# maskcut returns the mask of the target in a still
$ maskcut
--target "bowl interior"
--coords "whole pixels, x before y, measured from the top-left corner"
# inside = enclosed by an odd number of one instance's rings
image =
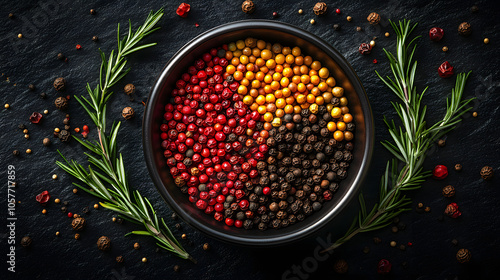
[[[269,21],[241,21],[220,26],[208,31],[194,39],[177,52],[162,71],[151,92],[144,117],[143,131],[144,151],[150,173],[156,186],[163,197],[169,204],[185,221],[208,234],[223,240],[248,245],[273,245],[301,239],[329,222],[341,212],[358,191],[369,161],[373,144],[373,128],[371,112],[366,94],[355,72],[342,56],[324,41],[309,33],[290,25]],[[304,53],[319,61],[330,70],[330,74],[336,79],[337,85],[342,86],[349,101],[349,109],[353,115],[356,126],[353,152],[354,158],[348,170],[348,177],[340,183],[340,187],[331,201],[324,203],[321,210],[308,217],[303,221],[279,230],[269,229],[265,231],[240,229],[228,226],[214,220],[213,217],[205,214],[188,201],[188,196],[182,193],[175,185],[167,167],[161,146],[160,132],[164,111],[164,106],[169,102],[170,94],[181,74],[187,71],[194,61],[211,48],[248,37],[252,37],[285,46],[299,46]]]

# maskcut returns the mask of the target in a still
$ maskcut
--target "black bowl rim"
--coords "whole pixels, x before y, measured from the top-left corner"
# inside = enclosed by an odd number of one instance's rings
[[[143,150],[148,170],[155,186],[163,198],[174,211],[188,224],[209,235],[220,240],[241,245],[262,246],[269,246],[280,245],[304,239],[325,226],[346,207],[357,194],[367,173],[372,155],[374,143],[374,126],[372,113],[366,92],[359,78],[353,68],[341,54],[329,44],[314,34],[290,24],[268,20],[241,20],[220,25],[208,30],[192,39],[175,53],[162,70],[150,92],[143,119]],[[288,235],[274,237],[254,239],[231,235],[204,225],[183,210],[171,196],[156,170],[156,165],[151,155],[153,151],[151,139],[152,125],[153,105],[160,93],[163,81],[168,76],[170,71],[182,58],[199,44],[210,38],[226,33],[248,28],[255,29],[271,29],[288,33],[303,39],[323,50],[327,54],[339,65],[353,85],[354,90],[358,94],[365,121],[365,131],[366,135],[365,150],[359,171],[349,190],[337,204],[338,206],[310,226],[301,229]]]

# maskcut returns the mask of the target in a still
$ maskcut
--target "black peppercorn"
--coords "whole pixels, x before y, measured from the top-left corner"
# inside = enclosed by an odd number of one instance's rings
[[[473,14],[474,13],[478,12],[479,10],[478,6],[474,5],[470,8],[470,10]]]
[[[26,248],[31,246],[32,242],[32,241],[31,237],[27,236],[26,236],[21,239],[21,245]]]
[[[126,119],[127,120],[128,120],[134,117],[135,113],[136,112],[132,109],[134,108],[129,107],[125,107],[122,111],[122,117]]]
[[[72,224],[71,223],[73,230],[78,231],[80,231],[84,229],[86,225],[86,220],[84,218],[80,217],[73,219]]]
[[[340,259],[335,262],[334,267],[335,272],[339,274],[345,274],[348,270],[348,265],[346,261],[342,259]]]
[[[63,142],[67,142],[71,139],[70,136],[71,136],[69,131],[67,130],[61,130],[59,134],[58,133],[58,138]]]
[[[248,230],[248,229],[252,229],[253,227],[253,221],[249,219],[246,219],[243,224],[243,227]]]
[[[62,53],[58,53],[57,58],[57,59],[62,60],[66,59],[65,58],[64,54]]]
[[[335,24],[334,23],[333,28],[335,31],[339,31],[341,28],[340,24]]]
[[[466,22],[464,22],[459,25],[458,30],[459,34],[463,36],[469,36],[471,33],[472,32],[470,24]]]
[[[68,102],[66,98],[64,97],[57,97],[54,103],[57,109],[62,110],[63,110],[67,109],[68,105]]]
[[[95,36],[92,37],[92,41],[95,42],[99,41],[98,40],[98,36],[93,35]]]
[[[455,194],[455,188],[453,186],[449,185],[445,186],[442,190],[442,192],[443,196],[448,197],[453,197]]]
[[[480,173],[481,177],[485,180],[490,180],[494,175],[494,171],[492,167],[488,166],[484,166],[481,170]]]
[[[63,77],[59,77],[55,79],[53,83],[54,88],[58,91],[64,91],[66,88],[66,82],[64,78]]]
[[[469,250],[467,249],[460,249],[457,253],[456,255],[456,259],[461,263],[466,263],[470,261],[471,259],[471,254]]]
[[[19,156],[20,154],[21,153],[17,150],[13,150],[13,155],[15,156]]]
[[[28,86],[28,87],[30,91],[32,91],[36,90],[36,89],[35,85],[31,84]]]
[[[438,146],[440,147],[444,147],[446,143],[446,140],[444,139],[440,139],[438,142]]]
[[[101,236],[98,240],[97,242],[97,246],[99,250],[104,251],[108,251],[111,247],[111,242],[109,238],[105,236]]]

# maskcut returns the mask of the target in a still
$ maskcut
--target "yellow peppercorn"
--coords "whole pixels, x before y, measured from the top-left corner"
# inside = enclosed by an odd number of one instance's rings
[[[346,123],[345,123],[341,121],[340,121],[338,122],[337,123],[337,129],[341,131],[345,131],[346,129]]]
[[[53,201],[57,204],[60,203],[60,199],[58,198],[57,198]]]
[[[281,120],[281,118],[277,117],[273,119],[272,122],[272,126],[275,127],[280,127],[282,123]]]
[[[235,51],[236,49],[236,44],[233,42],[232,42],[228,44],[228,50],[231,51]]]
[[[319,107],[317,104],[311,104],[309,107],[310,112],[314,114],[318,113]]]
[[[99,208],[99,204],[94,204],[94,207],[93,205],[94,209],[98,209]]]
[[[58,178],[57,174],[53,174],[52,177],[53,180],[59,179]]]
[[[242,101],[243,101],[243,103],[247,105],[251,105],[252,104],[254,100],[253,99],[250,95],[248,95],[244,97]],[[239,92],[239,87],[238,90]]]
[[[26,152],[28,154],[30,154],[32,152],[31,149],[27,149]]]
[[[342,110],[338,107],[334,107],[331,112],[331,116],[334,118],[338,118],[341,117],[342,112],[340,111]]]
[[[263,117],[264,119],[264,121],[269,122],[271,122],[273,120],[273,116],[272,113],[266,112]]]
[[[385,37],[389,37],[390,35],[389,31],[388,33],[387,31],[385,34]]]
[[[327,128],[330,132],[334,132],[336,129],[336,123],[331,121],[329,123],[328,121]]]
[[[265,98],[266,102],[269,103],[274,103],[276,100],[274,95],[272,94],[267,94]]]
[[[331,112],[333,110],[334,106],[334,105],[330,103],[326,105],[327,111]]]
[[[328,80],[327,78],[326,82],[328,86],[333,88],[336,84],[336,80],[332,77],[328,77]]]
[[[73,192],[75,195],[78,191],[78,189],[74,188],[73,191]]]
[[[298,104],[304,104],[302,103],[306,102],[306,96],[302,94],[299,94],[298,96],[297,94],[296,101]]]
[[[10,107],[10,105],[9,104],[5,104],[4,107],[5,109],[9,109]]]
[[[292,50],[292,55],[295,56],[300,56],[301,54],[301,49],[298,47],[294,47]]]
[[[293,106],[291,105],[286,105],[284,108],[284,112],[287,114],[289,114],[293,113]]]
[[[246,86],[242,85],[241,84],[238,88],[238,94],[242,94],[242,95],[247,93],[247,91],[248,91]],[[253,101],[246,105],[249,105],[254,101],[252,100]]]
[[[42,214],[46,214],[47,212],[46,208],[45,210],[44,208],[42,211]]]
[[[244,41],[243,40],[239,40],[236,42],[236,46],[238,50],[239,49],[241,50],[245,48],[245,46],[246,46]]]
[[[283,109],[277,109],[275,113],[276,117],[280,118],[284,116],[285,114]]]
[[[56,128],[55,127],[54,132],[59,133],[60,131],[60,129],[59,128]]]
[[[337,141],[343,141],[344,139],[344,133],[341,131],[338,130],[334,132],[334,139]]]
[[[348,101],[346,97],[341,97],[340,100],[340,105],[342,106],[346,106],[348,103]]]
[[[147,262],[147,258],[143,257],[145,258],[142,258],[142,262],[145,263]]]
[[[341,87],[334,87],[332,90],[332,92],[333,96],[338,97],[342,97],[344,93],[344,89]]]
[[[318,87],[319,90],[324,92],[325,91],[328,89],[328,84],[327,86],[326,82],[320,82],[317,87]]]
[[[354,137],[353,133],[349,131],[345,131],[344,134],[344,139],[347,141],[351,141]]]

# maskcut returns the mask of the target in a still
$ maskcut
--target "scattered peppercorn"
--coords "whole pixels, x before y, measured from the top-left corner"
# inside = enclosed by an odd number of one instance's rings
[[[53,174],[52,177],[53,180],[59,179],[58,178],[57,174]]]
[[[478,113],[477,112],[473,112],[472,115],[473,117],[477,117],[478,115]]]
[[[387,274],[391,271],[392,265],[389,261],[385,259],[381,259],[378,264],[377,269],[377,273],[382,275],[386,275]]]
[[[116,260],[117,263],[123,263],[124,261],[124,260],[123,256],[119,255],[121,256],[117,256],[115,260]]]
[[[317,15],[322,15],[326,13],[327,11],[327,4],[324,2],[317,2],[313,8],[313,12]]]
[[[17,150],[13,150],[13,155],[16,156],[20,155],[20,152]]]
[[[315,24],[315,20],[313,19],[311,19],[310,22],[310,24]]]
[[[65,55],[62,53],[58,53],[57,55],[57,59],[62,60],[64,60],[65,59]]]
[[[96,14],[96,10],[94,9],[90,9],[90,13],[91,15],[95,15]]]
[[[362,43],[359,47],[358,50],[360,54],[367,55],[371,53],[371,49],[372,49],[371,45],[370,45],[366,43]]]
[[[178,265],[174,265],[173,269],[175,273],[176,272],[179,272],[180,270],[180,266]]]
[[[391,247],[396,247],[397,244],[396,241],[391,241],[390,244]]]
[[[444,212],[446,215],[452,218],[458,218],[460,215],[461,217],[461,212],[459,211],[458,206],[456,203],[450,203],[446,208]]]
[[[431,208],[428,206],[426,206],[424,210],[426,212],[430,212]]]
[[[58,198],[57,198],[53,201],[57,204],[60,203],[60,199]]]
[[[433,41],[437,42],[441,40],[443,38],[444,34],[444,30],[442,28],[436,27],[434,27],[429,30],[429,36],[431,41]]]
[[[459,34],[463,36],[469,36],[471,34],[472,30],[470,24],[466,22],[464,22],[459,25],[458,30]]]
[[[406,246],[403,244],[402,243],[399,247],[400,250],[402,251],[406,250]]]
[[[30,236],[24,236],[21,240],[21,245],[26,248],[31,246],[32,242],[32,240]]]
[[[133,248],[136,250],[140,249],[140,244],[136,242],[135,244],[134,242]]]
[[[447,60],[440,65],[438,69],[438,73],[440,77],[445,78],[451,77],[454,73],[454,68]]]
[[[187,235],[186,234],[182,234],[181,237],[183,239],[187,239]]]
[[[371,42],[369,43],[371,47],[374,47],[375,45],[376,44],[374,40],[371,40],[373,41],[369,41]]]
[[[341,27],[340,28],[340,24],[335,24],[334,23],[333,28],[335,31],[339,31]]]
[[[347,16],[346,20],[350,22],[351,20],[352,22],[352,17],[351,16]]]
[[[42,211],[42,214],[46,214],[47,212],[46,208],[45,210],[44,208]]]
[[[60,236],[60,232],[58,230],[55,234],[56,236]]]
[[[143,257],[141,261],[144,263],[148,262],[147,261],[147,258],[145,257]]]
[[[455,194],[455,189],[452,185],[449,185],[445,186],[442,190],[442,195],[445,197],[453,197]]]
[[[361,32],[362,30],[363,29],[359,26],[357,26],[356,29],[357,32]]]
[[[458,245],[458,243],[459,243],[457,239],[452,239],[451,242],[454,246]]]
[[[384,35],[386,36],[384,37],[389,37],[390,35],[389,31],[388,33],[387,31]]]
[[[474,5],[470,8],[470,10],[473,14],[474,13],[478,12],[479,10],[478,6]]]
[[[492,167],[488,166],[484,166],[481,170],[480,173],[481,177],[485,180],[490,180],[494,175],[494,171]]]
[[[64,91],[66,88],[66,81],[63,77],[59,77],[55,79],[53,83],[54,88],[58,91]]]
[[[15,18],[14,17],[14,14],[13,13],[9,13],[8,17],[11,19]]]
[[[363,248],[363,253],[368,254],[370,252],[370,248],[366,246]]]
[[[379,244],[383,241],[378,237],[374,237],[373,240],[375,244]]]
[[[301,9],[299,9],[298,12],[299,14],[303,14],[303,10]]]
[[[398,228],[397,226],[393,226],[391,229],[391,230],[393,233],[397,233],[399,229]]]
[[[448,47],[447,46],[443,46],[442,49],[443,52],[447,52],[448,51]]]
[[[377,25],[380,22],[381,18],[379,14],[374,12],[373,12],[369,14],[367,18],[368,22],[373,25]]]
[[[454,168],[455,168],[456,171],[461,171],[462,169],[462,165],[460,164],[455,164]]]
[[[122,117],[127,120],[128,120],[134,117],[135,113],[136,112],[132,109],[134,108],[129,107],[125,107],[122,111]]]
[[[445,179],[448,175],[448,171],[446,166],[442,165],[437,165],[434,169],[432,175],[433,173],[433,178],[439,180]]]
[[[125,94],[130,95],[134,94],[136,89],[134,85],[132,83],[128,83],[130,84],[125,85],[124,90]]]
[[[9,109],[10,107],[10,106],[7,102],[4,106],[5,109]]]
[[[446,140],[444,139],[440,139],[438,142],[438,146],[440,147],[444,147],[446,143]]]
[[[36,89],[35,85],[31,84],[28,86],[28,87],[30,91],[32,91],[36,90]]]
[[[484,44],[488,44],[490,42],[489,38],[484,38],[483,42]]]
[[[110,250],[111,246],[111,240],[106,236],[102,236],[98,239],[97,244],[97,246],[99,250],[103,251],[107,251]]]
[[[54,103],[57,109],[62,110],[66,110],[68,106],[68,100],[64,97],[57,97]]]
[[[208,243],[204,243],[203,246],[203,250],[207,251],[210,250],[210,245]]]
[[[467,249],[459,249],[456,255],[456,259],[461,263],[466,263],[470,261],[471,259],[471,254],[469,250]]]
[[[78,191],[78,189],[74,188],[73,191],[73,192],[75,195]]]
[[[72,226],[73,230],[78,231],[80,231],[84,229],[86,225],[86,221],[85,219],[81,217],[77,217],[72,220]]]
[[[336,261],[334,265],[334,271],[339,274],[343,274],[347,273],[348,269],[348,265],[346,261],[344,259],[340,259]]]
[[[80,234],[78,233],[77,232],[74,236],[74,237],[76,240],[80,239]]]
[[[32,152],[32,150],[31,149],[27,149],[26,152],[27,154],[31,154]]]
[[[279,15],[277,12],[273,12],[272,14],[273,18],[277,18]]]

